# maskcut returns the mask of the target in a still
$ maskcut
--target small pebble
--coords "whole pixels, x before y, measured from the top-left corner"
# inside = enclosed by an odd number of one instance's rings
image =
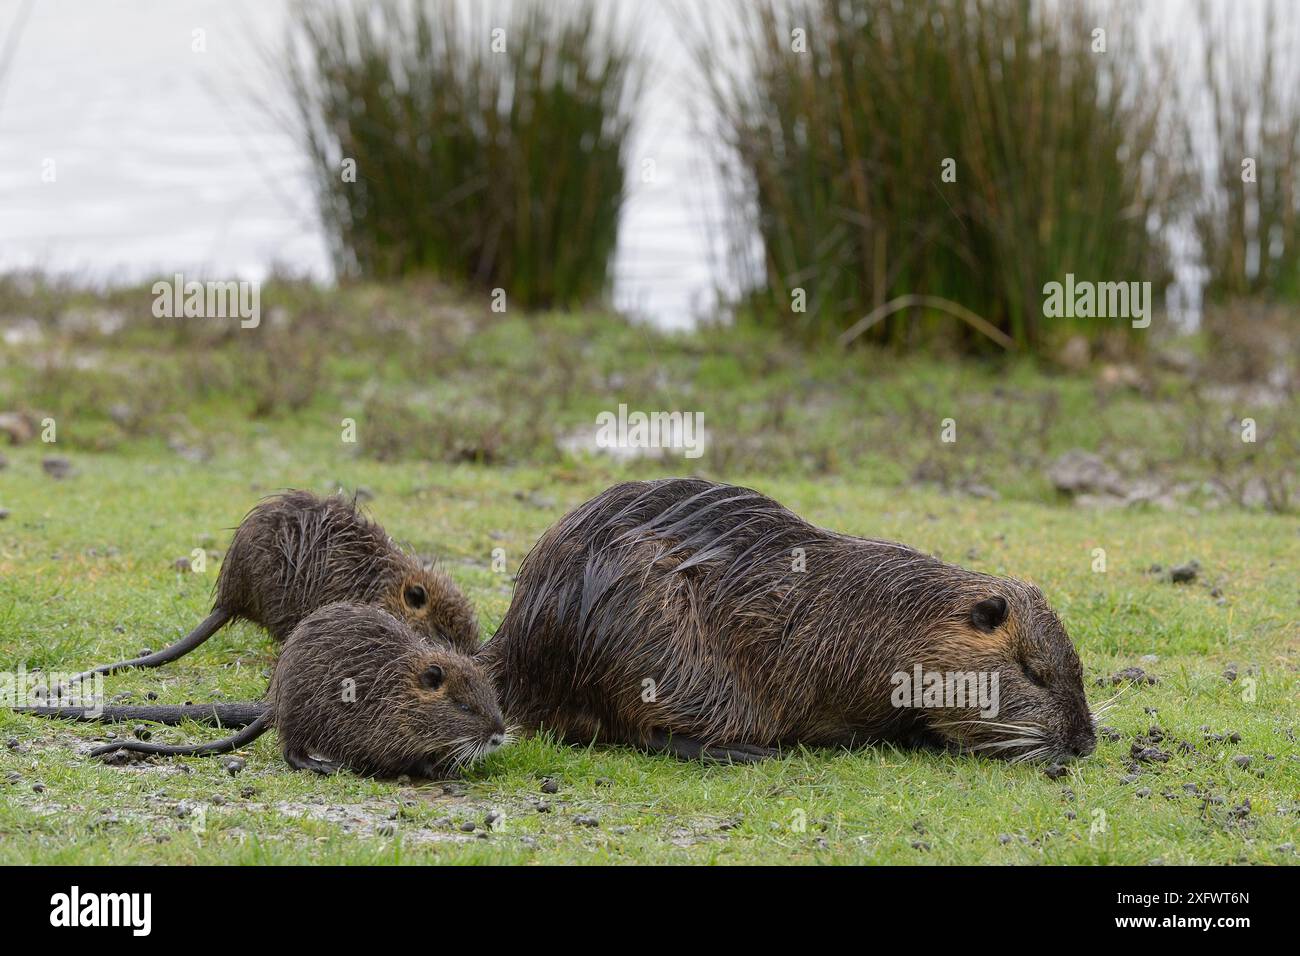
[[[536,812],[542,813],[546,813],[550,812],[551,808],[550,804],[545,801],[537,801],[534,805]]]
[[[587,827],[599,827],[599,821],[595,816],[587,815],[577,815],[572,819],[576,825]]]
[[[396,832],[396,828],[392,822],[382,822],[376,826],[375,831],[377,835],[386,837],[393,836]]]
[[[1152,791],[1148,788],[1144,787],[1135,791],[1135,796],[1142,798],[1146,798],[1150,797]]]
[[[1050,779],[1058,779],[1064,776],[1068,773],[1068,768],[1060,764],[1054,764],[1045,769],[1044,774]]]
[[[471,821],[465,821],[459,825],[459,830],[463,832],[470,833],[474,832],[476,828],[476,824]]]
[[[1232,758],[1232,762],[1239,767],[1245,768],[1251,764],[1252,760],[1248,755],[1237,755]]]
[[[47,456],[42,461],[42,470],[49,476],[56,479],[62,479],[70,475],[73,471],[71,463],[67,458],[56,456]]]
[[[998,835],[997,839],[1000,844],[1004,845],[1009,844],[1012,840],[1011,835],[1004,833]]]
[[[6,742],[7,748],[13,750],[18,749],[20,745],[19,739],[15,737],[10,737]]]
[[[42,793],[46,791],[46,787],[42,782],[38,782],[32,785],[33,792],[38,793]]]
[[[555,778],[547,777],[542,780],[540,789],[543,793],[550,794],[554,794],[558,793],[559,785]]]
[[[246,767],[246,762],[243,758],[237,757],[233,757],[226,760],[224,764],[224,768],[229,775],[233,776],[241,772]]]
[[[151,737],[151,733],[145,724],[138,724],[133,726],[133,733],[136,738],[143,741],[148,741]]]
[[[495,809],[490,811],[485,815],[484,822],[485,828],[495,830],[504,824],[505,817],[503,813]]]
[[[240,789],[240,797],[244,799],[249,799],[256,795],[257,791],[254,786],[249,785]]]

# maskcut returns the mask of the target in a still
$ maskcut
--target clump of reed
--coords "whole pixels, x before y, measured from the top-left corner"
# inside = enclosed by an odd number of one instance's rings
[[[590,1],[558,9],[540,0],[502,6],[458,3],[453,0],[384,0],[377,4],[307,3],[292,28],[286,72],[305,148],[313,164],[320,212],[339,275],[381,278],[422,274],[474,288],[505,290],[509,304],[527,308],[577,305],[601,298],[606,291],[624,195],[627,154],[639,84],[638,61],[629,38]]]
[[[1269,2],[1263,9],[1263,22],[1244,23],[1240,10],[1202,3],[1199,7],[1203,53],[1203,103],[1192,101],[1188,114],[1208,119],[1208,129],[1192,143],[1208,142],[1204,193],[1195,215],[1195,230],[1208,276],[1204,297],[1215,303],[1250,297],[1293,302],[1300,301],[1300,73],[1291,54],[1300,35],[1297,17],[1290,6]],[[1249,35],[1251,24],[1263,34]]]
[[[965,350],[990,340],[1037,350],[1063,334],[1104,335],[1106,320],[1044,318],[1044,285],[1070,274],[1095,281],[1151,281],[1158,291],[1171,275],[1161,227],[1182,194],[1186,161],[1167,145],[1176,129],[1164,107],[1169,72],[1163,50],[1136,51],[1123,30],[1108,30],[1105,53],[1095,49],[1106,10],[1090,4],[1000,0],[761,0],[737,10],[741,27],[734,37],[704,25],[696,56],[709,85],[724,182],[736,183],[735,207],[746,211],[736,225],[761,236],[762,255],[739,255],[742,277],[755,291],[743,312],[760,322],[779,323],[807,342],[837,337],[865,314],[907,295],[918,304],[881,319],[863,337],[880,342],[949,344]],[[713,54],[729,43],[741,53],[732,67]]]

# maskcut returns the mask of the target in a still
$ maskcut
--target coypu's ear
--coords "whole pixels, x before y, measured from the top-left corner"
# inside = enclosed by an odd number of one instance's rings
[[[444,678],[444,673],[442,668],[436,664],[430,664],[420,675],[420,682],[423,687],[430,690],[437,690],[443,682]]]
[[[417,584],[413,584],[406,587],[403,593],[403,597],[406,604],[411,608],[415,610],[419,610],[425,606],[428,600],[427,590],[421,585]]]
[[[1000,596],[993,596],[985,599],[976,604],[972,610],[971,619],[974,626],[981,631],[991,632],[1005,622],[1008,611],[1008,605],[1006,599]]]

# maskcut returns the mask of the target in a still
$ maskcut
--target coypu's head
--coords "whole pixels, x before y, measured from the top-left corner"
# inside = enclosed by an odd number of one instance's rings
[[[390,613],[404,621],[420,635],[468,654],[478,650],[479,634],[477,617],[470,602],[450,578],[437,570],[415,566],[405,570],[385,593],[383,604]]]
[[[925,712],[928,727],[952,746],[1007,759],[1062,762],[1086,756],[1095,750],[1095,720],[1085,697],[1081,661],[1061,622],[1036,585],[979,574],[972,575],[974,587],[966,587],[941,626],[925,669],[951,676],[945,683],[954,692],[940,707]]]
[[[431,777],[466,766],[507,742],[506,730],[493,683],[472,657],[417,633],[403,621],[379,607],[336,602],[313,613],[293,630],[276,665],[269,693],[282,749],[290,764],[310,758],[380,777],[412,776]]]
[[[401,767],[394,767],[396,772],[431,778],[470,765],[505,744],[509,739],[493,685],[487,674],[469,657],[450,649],[428,647],[414,652],[400,662],[396,687],[391,688],[395,737],[402,742],[401,751],[390,756]]]

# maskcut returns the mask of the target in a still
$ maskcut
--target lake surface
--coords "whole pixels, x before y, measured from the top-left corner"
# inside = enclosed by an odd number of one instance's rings
[[[315,215],[305,159],[273,112],[283,108],[279,84],[261,52],[280,43],[294,7],[286,0],[235,2],[223,0],[3,0],[0,4],[0,37],[19,36],[7,79],[0,86],[0,270],[33,267],[116,284],[178,271],[215,278],[262,278],[273,266],[328,279],[331,265]],[[686,326],[711,307],[718,276],[708,223],[720,205],[692,126],[686,56],[665,10],[656,6],[639,12],[656,66],[652,68],[615,268],[615,304],[667,327]],[[653,180],[641,181],[642,159],[653,159]],[[195,30],[201,30],[206,51],[194,51]]]

